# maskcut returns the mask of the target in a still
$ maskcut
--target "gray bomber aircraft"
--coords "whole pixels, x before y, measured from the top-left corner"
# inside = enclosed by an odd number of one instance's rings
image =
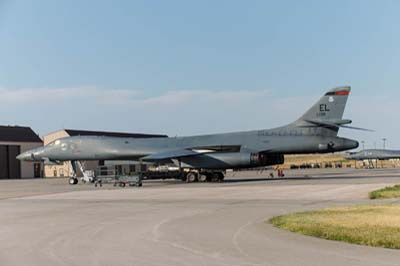
[[[396,159],[400,159],[400,151],[398,150],[376,149],[368,149],[357,152],[351,152],[345,155],[346,160],[363,161],[368,161],[368,167],[373,168],[378,168],[378,161],[381,161],[381,166],[383,167],[382,161],[385,160]],[[374,166],[374,162],[375,160],[375,164]]]
[[[346,159],[353,160],[383,160],[396,159],[400,159],[400,151],[398,150],[377,149],[369,149],[361,151],[349,153],[349,154],[345,156]]]
[[[182,170],[186,170],[181,178],[190,181],[206,181],[217,177],[222,180],[224,169],[246,168],[284,164],[284,154],[330,153],[358,148],[359,143],[354,140],[338,137],[338,132],[340,127],[364,130],[359,128],[350,127],[351,120],[343,119],[343,115],[351,87],[338,87],[329,91],[301,117],[292,123],[282,127],[275,128],[241,132],[182,137],[154,138],[149,139],[94,136],[76,136],[59,139],[43,147],[28,151],[17,156],[18,160],[43,161],[48,164],[56,164],[66,161],[103,160],[136,160],[145,162],[164,163],[174,163]],[[77,183],[76,177],[71,183]]]

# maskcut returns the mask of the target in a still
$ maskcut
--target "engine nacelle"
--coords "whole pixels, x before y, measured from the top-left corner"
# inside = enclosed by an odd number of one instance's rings
[[[249,168],[254,167],[275,165],[284,163],[284,156],[281,154],[257,153],[239,152],[234,153],[214,153],[201,155],[193,157],[184,157],[180,160],[182,160],[183,167],[195,168],[216,169],[220,169]]]

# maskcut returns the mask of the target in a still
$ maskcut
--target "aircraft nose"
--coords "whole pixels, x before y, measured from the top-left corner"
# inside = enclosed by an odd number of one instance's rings
[[[23,161],[30,160],[32,156],[31,157],[31,153],[28,152],[24,152],[20,154],[15,158],[21,161]]]

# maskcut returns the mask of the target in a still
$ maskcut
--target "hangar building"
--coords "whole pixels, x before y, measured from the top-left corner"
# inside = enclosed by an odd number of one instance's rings
[[[58,139],[66,137],[77,136],[100,136],[117,137],[140,138],[153,138],[168,137],[165,135],[145,134],[112,132],[98,131],[76,130],[72,129],[64,129],[51,133],[43,137],[44,145],[46,145]],[[66,177],[71,176],[72,171],[71,166],[69,162],[66,162],[62,165],[44,165],[44,177]],[[104,165],[104,161],[88,161],[84,163],[85,170],[93,170],[100,165]],[[116,166],[120,168],[122,166]]]
[[[0,126],[0,179],[19,178],[27,178],[40,177],[42,176],[41,163],[25,162],[21,162],[15,157],[22,152],[42,146],[43,146],[43,142],[40,138],[30,127],[8,126]]]

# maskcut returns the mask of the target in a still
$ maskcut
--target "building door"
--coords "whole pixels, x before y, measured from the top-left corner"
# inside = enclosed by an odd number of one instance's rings
[[[21,168],[20,161],[16,159],[16,157],[20,152],[20,146],[16,145],[0,145],[0,178],[21,178]]]
[[[5,145],[0,145],[0,178],[4,179],[5,178],[9,178],[8,167],[8,163],[7,146]]]
[[[9,178],[21,178],[21,168],[20,161],[16,159],[16,157],[19,153],[20,155],[20,146],[14,145],[9,145],[8,148],[8,153],[9,173]]]

